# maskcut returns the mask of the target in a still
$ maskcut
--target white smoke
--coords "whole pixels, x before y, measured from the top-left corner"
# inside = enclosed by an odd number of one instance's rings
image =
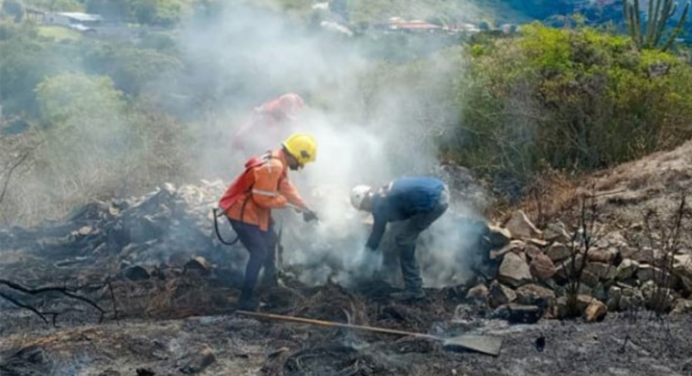
[[[214,88],[215,100],[227,104],[226,118],[241,119],[261,102],[289,91],[302,94],[309,108],[302,113],[295,130],[315,134],[319,145],[317,161],[299,173],[291,172],[291,179],[320,217],[319,224],[304,224],[298,215],[289,211],[275,214],[284,244],[283,264],[299,271],[299,277],[308,283],[322,283],[329,278],[344,283],[378,274],[382,267],[383,254],[364,251],[369,229],[367,215],[358,212],[349,205],[349,190],[356,184],[381,186],[401,176],[428,174],[438,163],[433,139],[456,122],[459,111],[448,104],[450,82],[461,67],[455,59],[426,59],[400,64],[376,60],[366,54],[354,40],[324,31],[306,28],[303,24],[270,12],[237,5],[229,5],[222,13],[203,23],[191,23],[183,35],[184,49],[188,60],[195,62],[195,84],[206,83]],[[457,282],[469,276],[465,254],[477,236],[453,225],[444,217],[429,232],[436,235],[425,250],[431,255],[419,255],[427,283],[437,286]],[[212,135],[199,160],[199,170],[228,180],[241,171],[246,155],[229,149],[230,139],[242,122],[230,123],[215,118],[200,130]],[[268,136],[266,149],[278,147],[280,140]],[[449,50],[448,54],[460,54],[459,50]],[[463,209],[462,215],[476,215]]]

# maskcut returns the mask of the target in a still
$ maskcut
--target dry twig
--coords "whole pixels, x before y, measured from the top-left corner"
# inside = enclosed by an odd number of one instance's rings
[[[45,293],[55,292],[76,300],[81,301],[89,305],[98,310],[100,314],[99,323],[102,322],[106,311],[100,307],[97,303],[85,297],[75,294],[73,290],[63,287],[45,287],[34,289],[28,288],[17,283],[8,280],[0,279],[0,285],[3,285],[13,290],[30,295],[39,295]],[[59,313],[53,312],[39,312],[36,308],[21,302],[5,294],[0,293],[0,297],[1,297],[22,308],[30,310],[39,316],[43,321],[47,323],[45,316],[46,314],[53,315],[53,324],[55,324],[55,319]]]

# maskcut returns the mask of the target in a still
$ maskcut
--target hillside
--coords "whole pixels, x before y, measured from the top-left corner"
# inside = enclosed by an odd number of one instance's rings
[[[604,321],[586,325],[579,319],[557,321],[565,315],[564,258],[546,279],[547,269],[535,269],[536,260],[561,260],[557,252],[561,234],[546,230],[531,240],[520,234],[521,225],[506,224],[514,240],[501,249],[495,248],[483,257],[501,265],[492,276],[485,274],[453,286],[426,289],[429,296],[419,303],[399,303],[386,296],[398,288],[379,278],[340,286],[341,273],[333,273],[328,282],[310,286],[294,277],[340,264],[323,259],[324,265],[299,264],[312,258],[292,258],[294,252],[336,252],[342,257],[343,232],[338,232],[339,241],[288,246],[285,266],[279,286],[263,288],[263,311],[447,336],[469,333],[503,339],[502,350],[497,358],[470,352],[455,352],[433,341],[267,322],[234,313],[233,305],[242,271],[239,247],[226,248],[205,235],[211,230],[207,212],[224,186],[221,182],[204,182],[199,186],[165,186],[142,198],[98,201],[73,211],[66,219],[37,227],[0,230],[0,272],[4,277],[36,287],[73,279],[81,285],[71,293],[91,298],[92,305],[56,294],[26,301],[40,305],[46,319],[52,317],[59,327],[44,329],[38,316],[0,301],[0,370],[11,375],[30,375],[51,372],[111,376],[173,374],[230,375],[267,375],[344,374],[376,376],[485,373],[494,375],[606,373],[614,367],[631,375],[686,374],[692,349],[688,333],[691,327],[689,285],[673,285],[676,314],[661,322],[637,311],[650,303],[656,274],[644,274],[658,262],[631,251],[635,243],[626,243],[642,228],[629,225],[645,207],[674,205],[677,190],[690,184],[690,142],[671,152],[658,153],[593,175],[597,194],[609,194],[598,208],[609,235],[593,254],[618,253],[607,261],[630,265],[623,257],[637,257],[636,268],[623,278],[617,265],[579,289],[586,321]],[[522,258],[531,260],[530,275],[527,267],[505,268],[505,260],[522,263]],[[606,265],[603,261],[589,261],[588,274],[592,265]],[[441,253],[442,249],[427,249],[425,254]],[[592,306],[605,310],[589,314]],[[690,257],[684,251],[675,257]]]
[[[692,372],[692,211],[689,199],[692,179],[692,65],[685,49],[634,39],[622,29],[567,16],[579,5],[615,3],[536,0],[236,0],[3,0],[0,27],[0,376],[231,376],[626,375],[684,375]],[[234,206],[228,219],[218,208],[232,181],[244,182]],[[27,4],[51,11],[68,9],[102,14],[106,20],[83,14],[43,14]],[[585,7],[598,21],[620,13],[615,4],[607,16]],[[306,320],[330,320],[341,325],[305,326]],[[448,337],[463,336],[463,346],[449,346]],[[362,332],[364,326],[379,327],[379,334]]]

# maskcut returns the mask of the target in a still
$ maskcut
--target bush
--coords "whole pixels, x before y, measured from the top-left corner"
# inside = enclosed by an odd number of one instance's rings
[[[535,24],[524,28],[518,38],[496,40],[480,45],[473,45],[465,72],[456,90],[458,100],[462,109],[462,120],[453,137],[443,143],[443,153],[446,158],[462,162],[477,170],[521,187],[535,173],[545,167],[575,169],[582,171],[606,167],[643,156],[653,151],[674,147],[689,137],[692,118],[692,68],[671,54],[655,51],[637,52],[628,38],[601,33],[591,29],[559,30]]]
[[[128,46],[110,45],[105,45],[89,49],[85,55],[85,64],[92,73],[102,75],[108,75],[113,79],[118,89],[128,94],[138,94],[144,90],[146,86],[155,84],[157,80],[161,80],[165,78],[171,79],[182,70],[183,63],[175,57],[152,49],[142,49]]]
[[[70,47],[62,44],[48,43],[38,36],[35,28],[23,25],[18,27],[12,27],[5,24],[0,24],[0,103],[7,114],[23,113],[33,115],[37,113],[37,107],[34,90],[36,86],[45,76],[54,74],[77,67],[79,58],[75,55]]]
[[[16,224],[30,224],[65,215],[69,210],[97,199],[143,194],[163,182],[179,183],[188,178],[188,164],[195,159],[189,155],[194,148],[187,129],[171,117],[161,113],[145,98],[136,98],[131,105],[125,101],[123,93],[115,89],[113,83],[108,77],[66,73],[46,78],[36,89],[43,126],[32,128],[16,140],[36,147],[23,167],[13,178],[13,189],[9,190],[2,208],[2,214]],[[0,137],[0,150],[12,146],[12,139]]]

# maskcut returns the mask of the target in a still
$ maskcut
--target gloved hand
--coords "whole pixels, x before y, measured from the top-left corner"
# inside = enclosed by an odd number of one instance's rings
[[[374,277],[377,273],[381,270],[383,261],[383,254],[375,249],[373,249],[366,247],[358,257],[358,273],[361,277],[370,278]]]
[[[318,216],[317,215],[314,211],[310,210],[303,212],[303,218],[305,222],[309,222],[314,220],[318,220]]]

